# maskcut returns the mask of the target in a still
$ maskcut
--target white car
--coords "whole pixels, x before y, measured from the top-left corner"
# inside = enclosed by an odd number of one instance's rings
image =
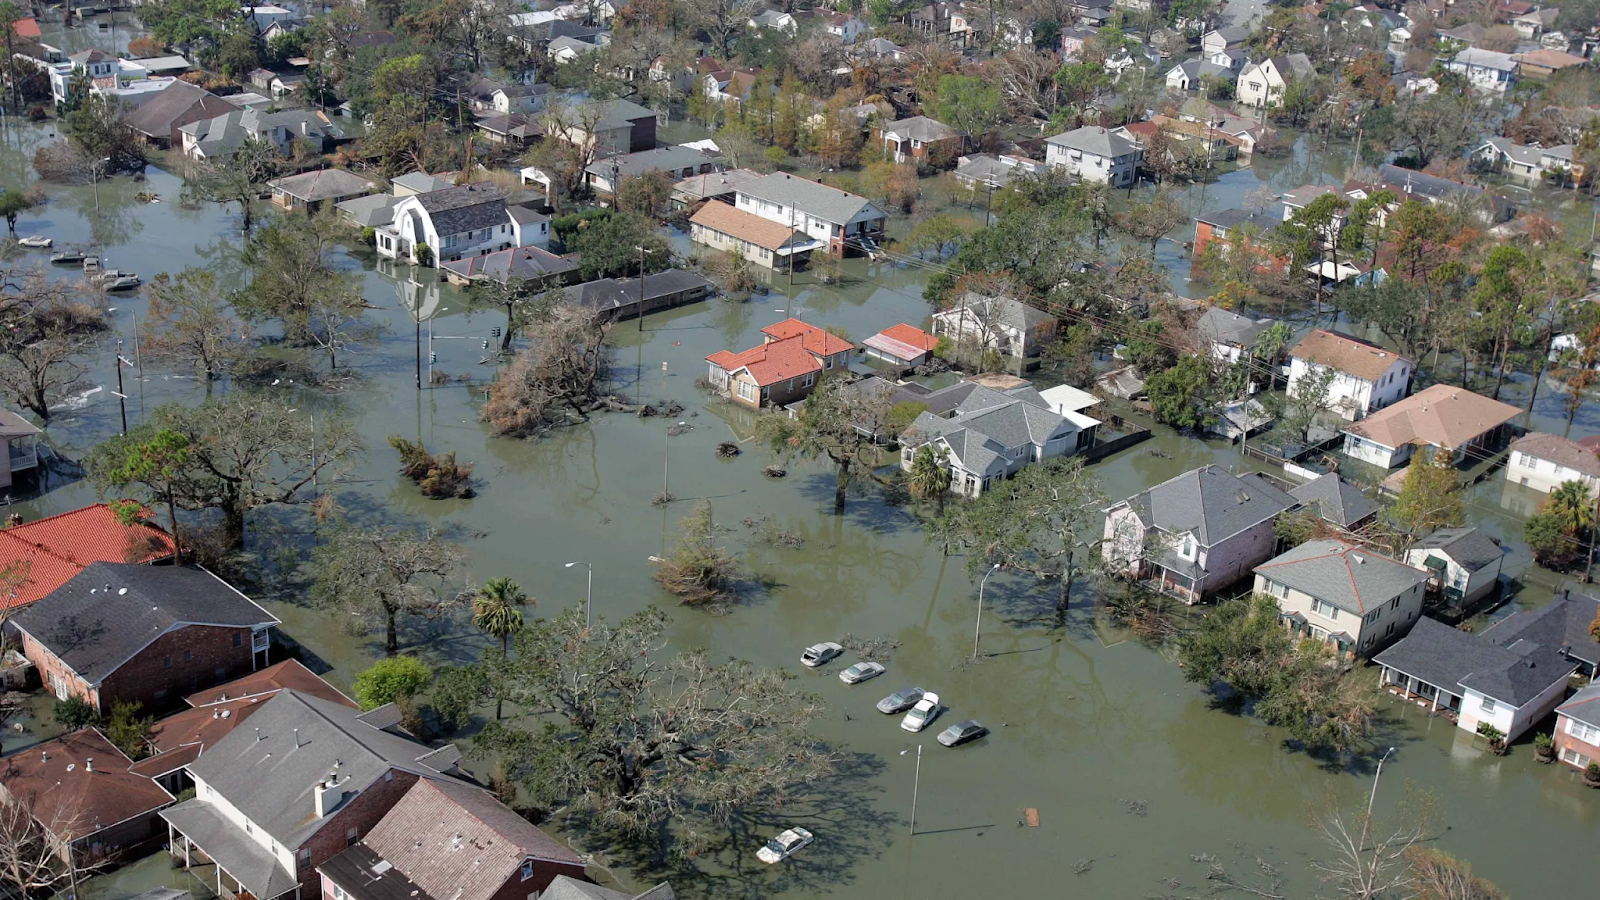
[[[940,698],[936,693],[927,692],[904,717],[900,727],[909,732],[920,732],[938,716],[941,711]]]
[[[840,644],[832,642],[822,642],[806,648],[802,655],[801,660],[803,665],[814,668],[825,664],[843,653],[843,649]]]
[[[840,680],[847,684],[856,684],[870,679],[882,674],[886,671],[885,666],[876,662],[867,661],[857,663],[840,672]]]
[[[813,834],[804,828],[797,827],[786,830],[771,840],[757,852],[757,858],[766,864],[775,864],[789,857],[813,841]]]

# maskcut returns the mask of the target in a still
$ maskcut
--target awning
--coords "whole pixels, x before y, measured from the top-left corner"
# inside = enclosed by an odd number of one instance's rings
[[[212,805],[197,798],[160,811],[160,815],[232,878],[259,900],[270,900],[293,891],[298,887],[298,880],[277,862],[276,857],[267,849],[239,830]]]
[[[824,247],[825,243],[819,240],[813,239],[808,241],[793,242],[786,246],[773,250],[774,256],[787,256],[791,254],[807,252]]]

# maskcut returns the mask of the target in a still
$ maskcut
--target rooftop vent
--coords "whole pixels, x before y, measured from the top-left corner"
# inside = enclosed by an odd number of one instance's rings
[[[452,851],[456,851],[460,849],[463,841],[463,834],[460,832],[456,832],[453,837],[451,847]]]

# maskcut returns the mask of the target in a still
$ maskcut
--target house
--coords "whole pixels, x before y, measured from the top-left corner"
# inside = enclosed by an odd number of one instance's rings
[[[280,112],[264,112],[256,107],[229,112],[209,119],[202,119],[180,126],[179,131],[183,154],[199,160],[232,155],[247,139],[270,142],[280,154],[289,155],[294,141],[306,142],[316,154],[323,152],[330,141],[337,139],[338,132],[319,115],[301,110],[287,110]]]
[[[1329,369],[1336,373],[1326,389],[1331,411],[1348,421],[1353,421],[1395,403],[1409,392],[1413,368],[1412,362],[1391,351],[1346,335],[1316,328],[1302,338],[1290,352],[1290,369],[1287,391],[1293,395],[1301,381],[1311,375],[1323,376]]]
[[[1547,79],[1557,72],[1586,65],[1590,61],[1584,57],[1575,55],[1560,49],[1547,47],[1535,50],[1513,54],[1513,58],[1517,63],[1517,72],[1519,76],[1537,79]],[[1548,12],[1557,12],[1553,9]]]
[[[314,212],[326,203],[334,203],[368,194],[377,190],[377,185],[363,177],[341,169],[322,169],[276,179],[269,182],[274,203],[284,209]]]
[[[876,253],[885,228],[887,214],[864,197],[786,173],[778,172],[738,186],[736,190],[736,207],[765,219],[785,225],[826,243],[829,253],[843,257],[850,251]]]
[[[670,884],[663,882],[638,895],[634,895],[584,882],[565,876],[558,876],[541,896],[540,900],[675,900],[675,896]]]
[[[1387,469],[1407,463],[1417,446],[1430,446],[1450,452],[1454,460],[1459,462],[1470,453],[1479,455],[1503,442],[1511,421],[1523,413],[1520,409],[1450,385],[1437,384],[1345,428],[1343,452],[1349,456]]]
[[[1497,588],[1503,560],[1503,552],[1499,542],[1477,528],[1456,527],[1439,529],[1415,543],[1406,555],[1406,563],[1430,572],[1428,591],[1440,593],[1448,607],[1458,609],[1469,606]]]
[[[534,243],[541,235],[548,241],[547,223],[534,222],[535,226],[544,226],[544,230],[524,230],[522,222],[508,210],[505,195],[490,182],[454,186],[404,198],[395,204],[393,223],[378,229],[377,249],[380,256],[419,264],[432,265]]]
[[[1510,444],[1510,454],[1505,471],[1505,479],[1547,494],[1561,484],[1571,481],[1581,482],[1592,494],[1600,487],[1600,458],[1594,451],[1566,438],[1549,433],[1533,432],[1519,438]]]
[[[604,195],[609,200],[619,184],[630,178],[642,176],[654,172],[664,172],[673,183],[698,174],[707,174],[715,170],[720,164],[721,157],[708,154],[696,148],[680,146],[668,146],[637,152],[597,159],[585,168],[585,182],[593,192]]]
[[[1554,735],[1558,758],[1564,763],[1584,771],[1591,764],[1600,758],[1600,701],[1600,684],[1591,683],[1578,691],[1556,709],[1557,723]]]
[[[397,198],[405,198],[447,189],[455,185],[456,172],[445,172],[430,174],[419,171],[415,171],[391,178],[390,185],[392,194]]]
[[[536,84],[530,85],[519,82],[505,82],[478,76],[468,83],[465,92],[475,112],[505,115],[534,113],[541,107],[551,88],[549,84]]]
[[[955,158],[961,149],[962,135],[957,130],[936,120],[923,116],[917,116],[880,125],[878,135],[886,151],[892,155],[895,162],[900,163],[910,161],[940,163]]]
[[[1255,567],[1254,593],[1274,597],[1280,610],[1280,618],[1295,636],[1322,640],[1334,646],[1339,654],[1366,656],[1405,636],[1421,615],[1428,573],[1363,547],[1340,540],[1324,539],[1308,541]]]
[[[161,148],[182,145],[180,128],[191,123],[228,114],[237,109],[224,99],[187,82],[175,79],[169,83],[155,96],[127,114],[126,121],[146,142]]]
[[[720,70],[703,75],[702,89],[707,98],[722,103],[742,104],[748,100],[762,72],[759,68],[744,67]]]
[[[185,767],[247,719],[269,699],[281,690],[294,690],[353,708],[354,702],[292,658],[185,697],[188,708],[158,720],[151,726],[147,744],[150,755],[131,765],[129,771],[152,779],[176,795],[191,786]]]
[[[25,573],[2,602],[11,609],[30,604],[48,595],[96,562],[152,564],[171,560],[175,544],[166,531],[142,521],[126,526],[106,503],[100,503],[28,522],[23,522],[0,529],[0,570],[16,567]]]
[[[1235,81],[1237,77],[1235,70],[1228,66],[1220,65],[1208,60],[1193,59],[1182,62],[1170,69],[1165,76],[1166,84],[1170,89],[1187,92],[1201,89],[1204,79],[1219,79],[1230,83]]]
[[[1520,37],[1526,40],[1534,40],[1540,37],[1544,33],[1553,29],[1559,14],[1559,9],[1555,7],[1544,9],[1537,9],[1531,12],[1513,18],[1510,23]]]
[[[1063,59],[1075,60],[1087,42],[1097,36],[1098,30],[1093,28],[1079,27],[1071,27],[1061,29],[1060,42],[1060,51]]]
[[[1555,647],[1532,639],[1505,639],[1496,626],[1472,635],[1431,619],[1421,619],[1405,638],[1373,658],[1381,666],[1380,683],[1433,711],[1455,716],[1458,728],[1474,734],[1482,723],[1498,729],[1508,743],[1551,713],[1565,697],[1569,678],[1577,666],[1563,658]]]
[[[169,830],[169,853],[185,868],[214,863],[219,896],[236,896],[244,892],[259,900],[316,896],[320,880],[315,869],[366,836],[419,779],[451,777],[461,754],[451,743],[432,750],[398,730],[400,715],[392,703],[364,713],[347,705],[288,689],[279,691],[251,715],[248,727],[231,731],[186,767],[195,789],[195,797],[161,811]]]
[[[1236,92],[1236,99],[1242,104],[1254,107],[1275,107],[1282,104],[1284,92],[1291,81],[1314,79],[1318,75],[1307,55],[1300,53],[1292,53],[1269,58],[1257,64],[1247,66],[1240,72]]]
[[[1207,55],[1243,45],[1251,36],[1251,29],[1245,26],[1229,26],[1208,31],[1201,37],[1201,48],[1203,53]]]
[[[542,125],[547,135],[574,145],[587,145],[596,156],[638,152],[655,148],[659,113],[620,97],[609,101],[588,101],[558,110],[552,109],[546,113]]]
[[[824,243],[785,226],[722,202],[706,202],[690,219],[692,240],[770,269],[786,268],[791,271],[804,267],[812,251],[824,247]]]
[[[1092,446],[1100,421],[1078,413],[1061,414],[1053,409],[1026,381],[1002,391],[969,380],[921,396],[918,401],[927,407],[902,434],[901,468],[909,472],[917,452],[924,446],[931,446],[942,464],[951,471],[950,492],[974,499],[1003,480],[1014,476],[1026,466],[1057,457],[1074,455]]]
[[[904,323],[900,323],[885,329],[863,340],[865,357],[875,359],[893,366],[912,367],[925,363],[931,356],[937,344],[937,338],[921,329]]]
[[[1048,138],[1046,142],[1046,165],[1061,169],[1081,180],[1103,183],[1118,187],[1129,185],[1135,179],[1143,153],[1134,142],[1103,127],[1097,126],[1086,126]]]
[[[60,104],[65,101],[74,76],[81,74],[86,76],[96,89],[121,87],[120,62],[117,57],[96,47],[68,55],[66,63],[54,65],[49,69],[54,103]]]
[[[1209,344],[1212,358],[1222,362],[1233,363],[1252,357],[1258,337],[1277,322],[1272,319],[1254,319],[1217,307],[1210,307],[1201,316],[1196,325],[1199,336]]]
[[[356,900],[393,900],[397,887],[403,896],[439,900],[517,900],[540,896],[557,877],[583,878],[585,861],[564,843],[550,836],[501,803],[485,789],[452,779],[420,777],[361,840],[319,865],[322,897]]]
[[[1514,83],[1518,63],[1510,54],[1468,47],[1459,51],[1446,65],[1447,70],[1464,75],[1471,86],[1481,91],[1503,93]]]
[[[1101,398],[1090,392],[1064,384],[1051,387],[1039,392],[1041,399],[1055,412],[1064,416],[1068,413],[1080,413],[1102,402]]]
[[[988,154],[972,154],[959,157],[954,176],[960,185],[969,190],[975,190],[980,185],[992,191],[1007,186],[1014,177],[1041,174],[1044,170],[1043,164],[1021,156],[1009,154],[992,155]]]
[[[1271,258],[1266,256],[1265,243],[1260,236],[1278,225],[1282,220],[1276,213],[1263,210],[1234,208],[1205,213],[1196,217],[1196,228],[1193,255],[1199,257],[1213,241],[1223,243],[1224,252],[1231,252],[1235,243],[1242,240],[1246,241],[1245,246],[1249,246],[1248,236],[1254,234],[1260,243],[1259,249],[1263,253],[1264,261],[1260,268],[1265,268]],[[1282,261],[1272,260],[1272,264],[1282,266]]]
[[[515,146],[523,146],[536,139],[543,136],[544,132],[538,120],[529,115],[520,113],[505,114],[479,119],[474,123],[477,130],[483,134],[492,142]]]
[[[735,203],[737,186],[764,178],[763,174],[749,168],[741,168],[690,176],[681,180],[674,185],[670,199],[675,209],[688,209],[706,201],[716,200],[729,204]]]
[[[115,863],[124,858],[136,858],[157,848],[161,835],[159,811],[174,802],[174,796],[149,778],[129,771],[131,760],[96,728],[86,728],[15,752],[0,760],[0,803],[21,805],[45,834],[58,857],[70,856],[78,867],[98,862]]]
[[[875,61],[887,61],[891,62],[900,61],[906,58],[906,53],[900,46],[885,38],[879,37],[874,37],[860,42],[854,47],[851,56],[859,63],[867,63]]]
[[[10,488],[13,484],[15,475],[25,472],[36,471],[38,466],[37,436],[43,431],[12,410],[0,409],[0,451],[6,456],[0,464],[0,488]]]
[[[837,38],[843,45],[852,45],[862,36],[870,31],[870,27],[858,17],[845,13],[836,13],[825,17],[823,26],[825,33]]]
[[[597,39],[601,36],[597,33],[592,39],[565,35],[553,38],[546,43],[546,55],[559,66],[571,63],[598,51],[605,43]]]
[[[1102,555],[1107,564],[1133,578],[1153,582],[1156,590],[1174,595],[1191,604],[1247,576],[1251,568],[1269,559],[1277,542],[1272,528],[1276,517],[1294,505],[1290,497],[1261,481],[1247,482],[1212,464],[1179,475],[1107,508]]]
[[[694,273],[678,269],[667,269],[641,278],[601,279],[571,286],[563,292],[562,301],[594,312],[610,320],[618,320],[673,308],[705,299],[715,291],[714,283]]]
[[[773,29],[780,30],[792,35],[797,33],[799,29],[799,22],[792,14],[778,10],[764,10],[748,20],[748,26],[753,29]]]
[[[1487,164],[1495,170],[1509,175],[1536,180],[1556,171],[1564,173],[1574,169],[1573,158],[1574,145],[1565,144],[1550,148],[1543,148],[1538,145],[1519,145],[1504,137],[1490,137],[1473,152],[1474,159]]]
[[[710,385],[735,403],[757,409],[767,406],[780,407],[805,398],[813,390],[817,380],[828,372],[846,368],[854,343],[795,318],[790,318],[763,329],[763,344],[738,353],[720,351],[707,357]]]
[[[989,297],[967,291],[956,306],[932,315],[932,335],[947,336],[959,346],[971,341],[1002,355],[1022,360],[1038,356],[1046,339],[1055,334],[1057,319],[1012,297]]]
[[[1389,164],[1382,164],[1379,168],[1381,187],[1395,193],[1402,201],[1415,199],[1433,203],[1437,203],[1447,198],[1464,196],[1469,199],[1486,198],[1491,207],[1489,224],[1507,219],[1514,208],[1500,196],[1490,194],[1480,187]]]
[[[465,286],[475,281],[488,280],[507,285],[515,280],[549,281],[567,283],[575,280],[580,269],[579,264],[573,260],[553,254],[537,246],[523,246],[498,251],[484,255],[471,256],[445,263],[441,267],[450,283],[460,286]]]
[[[22,637],[22,653],[36,667],[46,687],[59,699],[77,696],[106,716],[117,702],[138,702],[148,709],[161,709],[182,694],[256,669],[268,663],[269,631],[279,620],[223,581],[202,568],[95,562],[47,595],[16,612],[10,621]]]
[[[1375,521],[1380,510],[1379,505],[1356,487],[1344,481],[1335,473],[1328,473],[1290,489],[1288,493],[1299,506],[1338,528],[1348,531],[1357,530]]]
[[[393,222],[393,207],[398,203],[400,198],[388,193],[377,193],[338,202],[334,207],[339,211],[339,215],[359,228],[377,228],[389,225]]]

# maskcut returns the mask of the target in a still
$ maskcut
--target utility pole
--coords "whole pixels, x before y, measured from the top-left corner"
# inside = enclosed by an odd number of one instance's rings
[[[643,327],[645,292],[645,255],[654,253],[655,251],[646,249],[642,244],[637,247],[640,253],[639,262],[639,286],[638,331],[642,333]]]
[[[117,382],[118,386],[117,393],[121,417],[121,434],[126,435],[128,430],[126,411],[126,398],[123,381],[122,367],[125,361],[121,355],[122,341],[119,337],[117,344],[117,350],[115,362],[117,374]]]
[[[920,763],[922,752],[922,745],[919,744],[917,750],[916,766],[914,778],[913,801],[910,819],[910,833],[913,837],[915,833],[915,824],[917,804],[920,784]]]

